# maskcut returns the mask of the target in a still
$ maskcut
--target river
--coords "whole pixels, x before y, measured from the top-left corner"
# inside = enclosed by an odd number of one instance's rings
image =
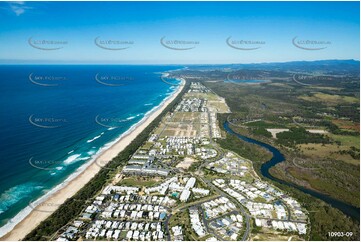
[[[356,207],[333,198],[329,196],[314,190],[308,189],[304,187],[279,179],[273,176],[269,173],[269,169],[281,162],[285,161],[284,155],[276,148],[270,145],[248,137],[239,134],[233,131],[229,126],[228,120],[224,124],[224,128],[229,134],[235,135],[242,140],[250,143],[258,145],[266,149],[272,153],[273,157],[268,161],[262,164],[261,169],[261,173],[263,176],[280,183],[297,189],[305,193],[322,200],[330,205],[335,208],[339,209],[345,214],[355,219],[360,220],[360,209]]]

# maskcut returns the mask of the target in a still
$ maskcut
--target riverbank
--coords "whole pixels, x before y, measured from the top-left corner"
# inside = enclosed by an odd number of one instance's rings
[[[312,190],[304,190],[305,188],[289,183],[283,181],[276,178],[269,174],[268,169],[278,163],[283,161],[283,153],[275,154],[276,150],[273,150],[272,154],[272,158],[265,163],[261,164],[260,162],[254,162],[253,166],[256,172],[261,178],[265,179],[283,191],[289,194],[303,205],[308,212],[309,220],[309,233],[306,240],[321,241],[326,241],[331,240],[327,233],[330,231],[349,231],[349,237],[344,237],[344,240],[352,240],[359,241],[359,208],[343,211],[334,207],[341,205],[334,201],[326,201],[321,198],[331,198],[324,195],[322,197],[318,197]],[[223,126],[224,130],[237,138],[243,142],[259,145],[267,149],[270,148],[267,144],[239,134],[235,132],[229,127],[226,121]],[[230,149],[239,154],[238,148]],[[349,214],[349,216],[345,216],[345,214]],[[340,204],[344,207],[345,204]],[[265,167],[264,164],[268,164]],[[331,224],[330,221],[334,221]],[[350,206],[346,204],[347,207]],[[242,145],[243,143],[238,144]]]
[[[119,140],[107,149],[102,152],[92,163],[87,166],[85,170],[71,180],[65,185],[40,204],[39,204],[20,222],[9,232],[4,236],[0,238],[2,240],[20,240],[23,238],[40,224],[44,220],[52,214],[61,204],[74,195],[98,173],[101,169],[101,167],[105,165],[114,158],[123,150],[154,120],[159,116],[162,112],[179,94],[182,90],[185,84],[183,80],[179,88],[151,113],[140,122],[129,132],[119,138]],[[51,205],[53,211],[48,211],[44,212],[44,204]]]
[[[350,217],[359,221],[360,217],[360,209],[351,205],[331,197],[315,190],[306,188],[293,183],[282,180],[271,175],[269,171],[270,169],[279,163],[285,161],[284,155],[276,148],[270,145],[260,141],[241,135],[233,131],[229,126],[228,122],[225,122],[223,128],[229,133],[235,135],[239,138],[246,142],[254,144],[262,147],[266,149],[272,153],[272,159],[262,164],[260,170],[262,176],[279,183],[299,190],[314,197],[324,201],[333,207],[338,209]]]

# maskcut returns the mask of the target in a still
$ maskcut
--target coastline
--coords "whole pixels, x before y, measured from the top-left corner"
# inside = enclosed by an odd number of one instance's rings
[[[134,125],[113,142],[108,143],[95,159],[87,163],[82,167],[79,167],[77,171],[71,175],[62,183],[57,186],[48,193],[33,203],[38,205],[32,207],[30,205],[20,212],[17,216],[23,212],[27,214],[18,222],[11,226],[4,236],[0,237],[0,240],[21,240],[34,229],[44,220],[52,214],[61,204],[74,195],[86,184],[101,170],[101,166],[99,164],[105,165],[115,157],[137,137],[155,118],[159,116],[162,112],[179,94],[183,89],[185,85],[185,81],[183,79],[182,82],[174,92],[166,98],[156,107],[149,111],[149,114],[144,116],[144,117],[141,121]],[[44,211],[44,206],[52,207],[52,211]]]

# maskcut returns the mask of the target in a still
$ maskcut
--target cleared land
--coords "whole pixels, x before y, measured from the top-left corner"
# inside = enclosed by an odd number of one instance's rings
[[[296,235],[290,236],[291,235],[286,235],[280,232],[276,233],[266,228],[263,228],[256,232],[259,232],[250,238],[252,239],[250,240],[255,241],[297,241],[302,241],[303,239]]]
[[[184,158],[184,160],[179,163],[176,167],[178,168],[187,169],[195,162],[196,162],[198,161],[194,159],[188,156]]]
[[[200,115],[201,117],[201,113],[199,112],[175,112],[173,116],[172,122],[189,123],[199,123],[201,122]]]
[[[194,98],[205,99],[209,101],[219,101],[220,99],[221,98],[217,95],[213,93],[202,93],[188,92],[190,93],[186,93],[184,96],[185,100],[187,98]]]
[[[307,101],[316,102],[321,102],[328,105],[335,105],[340,103],[357,103],[359,100],[357,98],[348,96],[334,95],[327,94],[318,92],[310,96],[306,95],[300,96],[299,98]]]

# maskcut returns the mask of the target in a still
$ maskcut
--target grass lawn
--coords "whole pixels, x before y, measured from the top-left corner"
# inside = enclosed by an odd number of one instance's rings
[[[145,186],[146,187],[153,186],[158,184],[163,180],[160,178],[156,178],[158,177],[152,178],[142,177],[136,176],[138,177],[134,177],[126,178],[122,179],[117,185],[128,186],[141,187]]]
[[[339,141],[340,141],[342,145],[347,146],[353,146],[359,149],[360,147],[360,136],[354,136],[338,135],[330,134],[330,135],[334,140]]]

